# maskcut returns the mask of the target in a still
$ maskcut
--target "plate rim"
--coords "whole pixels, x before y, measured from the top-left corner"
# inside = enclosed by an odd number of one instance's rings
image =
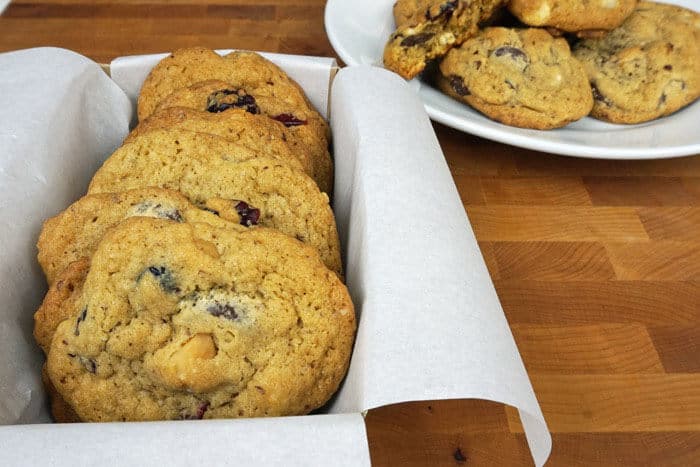
[[[504,128],[489,128],[476,121],[473,125],[461,118],[436,108],[432,103],[426,100],[419,88],[418,93],[425,109],[431,119],[456,130],[484,138],[499,143],[531,150],[565,156],[595,159],[620,160],[640,160],[667,159],[688,156],[700,155],[700,140],[696,143],[674,146],[635,148],[592,145],[585,145],[574,142],[557,142],[539,138],[535,136],[513,134],[508,131],[509,126],[493,121]],[[337,34],[337,30],[328,25],[333,23],[332,12],[334,5],[343,0],[327,0],[324,11],[324,24],[327,36],[334,50],[347,66],[357,66],[361,64],[358,60],[347,51]]]

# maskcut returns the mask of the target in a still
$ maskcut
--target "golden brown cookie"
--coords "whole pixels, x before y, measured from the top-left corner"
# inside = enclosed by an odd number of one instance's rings
[[[419,74],[430,60],[443,56],[453,47],[460,44],[477,32],[479,23],[486,21],[505,0],[398,0],[394,6],[394,13],[397,29],[390,37],[385,47],[383,58],[385,67],[410,80]]]
[[[560,127],[586,116],[593,105],[592,93],[581,64],[572,56],[567,42],[562,38],[554,38],[543,29],[512,29],[496,27],[485,29],[475,37],[466,41],[461,47],[451,50],[440,65],[441,75],[438,80],[439,87],[447,94],[468,104],[493,119],[506,124],[525,128],[548,129]]]
[[[521,21],[528,26],[551,27],[567,32],[608,31],[618,27],[634,10],[637,0],[510,0],[507,8]]]
[[[44,271],[49,285],[53,284],[56,276],[72,262],[84,257],[90,257],[100,239],[108,229],[127,217],[136,216],[154,217],[174,220],[180,222],[206,222],[215,223],[219,220],[214,214],[202,210],[193,205],[181,194],[175,191],[152,187],[115,193],[104,193],[84,196],[59,214],[45,221],[37,243],[38,253],[38,260]],[[216,213],[226,219],[236,222],[242,220],[233,206],[221,213]]]
[[[34,315],[34,338],[45,354],[48,353],[55,330],[60,323],[69,317],[66,313],[71,309],[74,302],[81,292],[83,283],[89,269],[89,257],[81,257],[62,268],[55,281],[50,287],[41,305]]]
[[[48,355],[47,371],[57,390],[83,421],[149,420],[267,416],[304,414],[324,404],[335,391],[347,369],[355,330],[354,310],[348,292],[336,275],[325,267],[314,250],[293,239],[270,229],[229,230],[201,223],[179,223],[167,220],[138,217],[126,219],[104,236],[92,258],[80,296],[66,314],[77,317],[59,324]]]
[[[263,95],[252,95],[241,89],[236,89],[233,84],[215,80],[207,80],[174,91],[158,105],[156,111],[161,112],[170,107],[183,107],[217,115],[208,120],[215,121],[233,119],[240,119],[236,110],[245,108],[249,114],[254,113],[261,116],[259,119],[252,115],[248,120],[262,120],[262,115],[268,118],[267,123],[261,123],[264,127],[291,146],[293,152],[301,158],[308,157],[310,161],[302,161],[305,168],[309,163],[311,167],[311,175],[317,182],[322,191],[332,193],[333,165],[328,149],[327,125],[317,112],[302,108],[291,108],[284,101]]]
[[[51,413],[53,418],[56,423],[74,423],[81,422],[81,420],[72,408],[67,404],[63,398],[58,392],[48,376],[45,364],[42,368],[42,382],[48,394]]]
[[[652,2],[640,2],[630,17],[619,27],[601,39],[590,39],[581,41],[574,47],[574,55],[583,65],[593,88],[595,103],[590,116],[615,123],[639,123],[670,114],[695,101],[700,95],[700,14],[680,7]]]
[[[340,274],[342,270],[336,226],[327,195],[319,191],[315,182],[300,170],[278,160],[258,155],[242,146],[233,145],[224,150],[209,140],[222,140],[214,136],[177,130],[155,130],[139,137],[118,149],[97,172],[90,184],[88,193],[110,193],[152,186],[179,191],[196,205],[221,212],[230,211],[232,205],[239,211],[246,225],[255,224],[275,228],[316,248],[327,266]]]

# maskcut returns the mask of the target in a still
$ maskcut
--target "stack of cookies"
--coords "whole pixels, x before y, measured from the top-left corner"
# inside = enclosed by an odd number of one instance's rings
[[[599,0],[583,2],[572,0],[398,0],[393,9],[397,27],[385,47],[384,65],[408,79],[418,75],[430,63],[437,63],[440,69],[425,77],[434,81],[440,90],[499,122],[524,128],[547,129],[562,127],[587,115],[613,123],[640,123],[673,113],[700,98],[700,14],[677,6],[638,0]]]
[[[96,173],[85,196],[44,224],[38,243],[38,258],[51,287],[35,317],[35,338],[48,357],[43,375],[56,421],[114,421],[222,418],[305,414],[323,405],[337,389],[347,369],[355,331],[355,311],[344,283],[335,220],[328,202],[333,180],[328,124],[311,105],[301,88],[279,68],[256,53],[234,52],[223,57],[205,48],[179,49],[156,66],[145,81],[138,102],[139,124]]]

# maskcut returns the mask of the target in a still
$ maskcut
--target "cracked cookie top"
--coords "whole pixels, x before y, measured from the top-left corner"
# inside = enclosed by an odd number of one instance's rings
[[[337,229],[328,196],[320,190],[314,181],[298,168],[298,161],[294,160],[296,167],[288,163],[261,155],[255,151],[212,135],[171,129],[150,131],[135,138],[115,151],[95,174],[89,186],[88,193],[113,193],[137,188],[158,187],[179,191],[195,205],[217,211],[222,215],[231,211],[231,205],[237,210],[259,210],[257,216],[247,215],[247,219],[260,225],[275,228],[316,248],[327,266],[340,274],[342,270]],[[247,209],[238,203],[246,202]]]
[[[71,302],[70,316],[57,327],[49,352],[47,370],[56,389],[84,421],[100,421],[218,418],[304,414],[324,404],[337,388],[347,368],[355,329],[354,310],[347,291],[335,274],[325,267],[314,250],[280,233],[266,229],[235,231],[200,223],[183,223],[151,218],[129,218],[107,233],[96,249],[79,296]]]
[[[510,0],[507,7],[520,21],[530,26],[548,26],[567,32],[594,31],[605,31],[614,29],[622,23],[632,12],[638,0]]]
[[[593,104],[592,93],[582,66],[572,55],[567,42],[562,38],[555,38],[542,29],[514,29],[495,27],[485,29],[460,47],[451,50],[440,65],[441,75],[437,83],[444,92],[467,103],[491,118],[506,124],[527,128],[546,129],[560,127],[587,115]]]

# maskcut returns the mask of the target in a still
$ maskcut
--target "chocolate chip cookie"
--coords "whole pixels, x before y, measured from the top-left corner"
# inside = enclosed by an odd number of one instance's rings
[[[167,220],[137,217],[127,219],[105,235],[93,255],[81,292],[55,333],[47,360],[47,373],[59,393],[83,421],[154,420],[220,418],[305,414],[325,403],[337,388],[346,371],[355,331],[354,309],[347,291],[336,275],[325,267],[314,250],[293,239],[270,229],[255,229],[238,232],[201,223],[179,223]]]
[[[543,29],[513,29],[495,27],[487,28],[458,48],[452,49],[440,65],[441,75],[438,79],[438,86],[447,94],[468,104],[493,119],[506,124],[525,128],[548,129],[560,127],[586,116],[593,105],[592,92],[581,64],[572,56],[567,42],[562,38],[555,38]]]
[[[443,56],[453,47],[460,44],[466,39],[474,35],[478,29],[478,24],[489,19],[496,9],[503,4],[504,0],[398,0],[394,6],[394,13],[397,29],[390,37],[385,47],[383,59],[385,67],[410,80],[419,74],[430,60]]]
[[[568,32],[580,32],[584,33],[592,31],[609,31],[619,26],[634,10],[637,0],[589,0],[585,1],[577,0],[510,0],[508,7],[512,14],[525,24],[530,26],[551,27]]]
[[[224,141],[215,136],[178,130],[154,130],[138,137],[114,152],[97,172],[90,184],[88,193],[111,193],[152,186],[179,191],[196,205],[223,213],[230,212],[232,205],[239,213],[245,225],[260,225],[275,228],[316,248],[327,267],[341,274],[341,266],[337,231],[328,196],[320,191],[315,182],[299,169],[285,162],[260,155],[255,151]]]
[[[115,193],[103,193],[85,196],[74,203],[65,210],[44,223],[37,243],[38,253],[38,260],[46,276],[49,285],[53,284],[57,275],[72,262],[91,255],[95,247],[105,232],[125,218],[135,216],[153,217],[173,220],[177,222],[203,222],[216,223],[221,220],[210,212],[204,211],[191,204],[184,196],[175,191],[152,187]],[[235,222],[239,220],[237,211],[232,206],[225,212],[215,214]]]
[[[593,89],[595,102],[591,115],[596,118],[616,123],[639,123],[670,114],[695,101],[700,95],[700,14],[680,7],[652,2],[640,2],[630,17],[619,27],[601,39],[589,39],[581,41],[574,47],[574,56],[583,64]]]

